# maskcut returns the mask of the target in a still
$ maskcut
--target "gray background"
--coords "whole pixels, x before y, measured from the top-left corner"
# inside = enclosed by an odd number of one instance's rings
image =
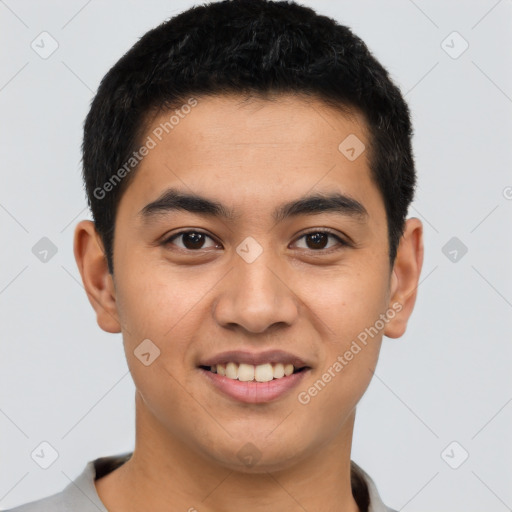
[[[349,26],[364,40],[400,86],[412,110],[415,129],[414,144],[419,180],[418,195],[409,213],[424,221],[426,254],[417,303],[406,334],[398,340],[385,339],[375,377],[358,407],[352,456],[375,480],[386,504],[401,511],[503,511],[512,508],[511,462],[512,458],[512,350],[510,340],[512,289],[510,220],[512,213],[512,131],[511,0],[451,1],[308,1],[303,2]],[[101,77],[142,34],[170,16],[194,4],[190,1],[32,1],[0,0],[2,64],[0,68],[1,158],[0,218],[3,246],[0,256],[0,305],[2,342],[0,349],[0,508],[6,508],[62,490],[92,458],[132,450],[134,439],[134,388],[124,358],[120,336],[101,332],[81,284],[72,251],[73,227],[79,219],[89,217],[80,177],[80,149],[83,120]],[[60,454],[48,469],[42,469],[30,455],[45,440]],[[40,33],[46,30],[60,46],[45,60],[31,48],[33,42],[48,51],[53,41]],[[35,245],[46,236],[58,250],[41,261],[41,247]]]

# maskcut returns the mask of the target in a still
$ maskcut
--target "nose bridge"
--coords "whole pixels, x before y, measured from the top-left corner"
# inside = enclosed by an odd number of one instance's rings
[[[284,276],[280,275],[282,266],[270,248],[264,248],[253,239],[245,240],[237,248],[236,254],[233,254],[233,269],[223,281],[221,291],[215,305],[214,315],[218,323],[224,326],[237,324],[247,330],[256,333],[263,332],[276,323],[284,323],[290,325],[295,321],[298,315],[297,301]]]

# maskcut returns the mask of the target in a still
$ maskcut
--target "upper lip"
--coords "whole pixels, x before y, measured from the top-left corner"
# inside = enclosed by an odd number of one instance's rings
[[[199,366],[214,366],[218,364],[224,364],[230,362],[250,364],[255,366],[266,363],[274,363],[291,364],[296,368],[300,368],[309,366],[306,362],[296,355],[291,353],[280,350],[271,350],[260,352],[254,352],[235,350],[230,350],[215,355],[201,361]]]

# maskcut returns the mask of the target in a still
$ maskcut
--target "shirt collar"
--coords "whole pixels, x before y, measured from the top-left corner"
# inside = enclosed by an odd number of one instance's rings
[[[97,493],[94,481],[119,467],[131,457],[132,452],[127,452],[123,454],[103,457],[90,461],[86,466],[82,473],[72,482],[71,481],[63,492],[63,496],[67,505],[77,510],[90,510],[91,504],[100,512],[108,512]],[[374,482],[368,474],[360,467],[356,463],[352,462],[351,467],[363,479],[367,486],[370,499],[368,512],[396,512],[385,505],[380,496]]]

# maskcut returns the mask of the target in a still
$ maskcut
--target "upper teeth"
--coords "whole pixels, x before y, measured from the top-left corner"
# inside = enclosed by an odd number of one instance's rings
[[[291,364],[285,364],[279,363],[273,364],[267,363],[259,365],[252,365],[243,363],[239,364],[233,362],[229,362],[226,364],[218,364],[210,367],[211,371],[213,372],[231,379],[242,381],[249,381],[266,382],[270,381],[274,378],[278,379],[290,375],[294,372],[294,366]]]

